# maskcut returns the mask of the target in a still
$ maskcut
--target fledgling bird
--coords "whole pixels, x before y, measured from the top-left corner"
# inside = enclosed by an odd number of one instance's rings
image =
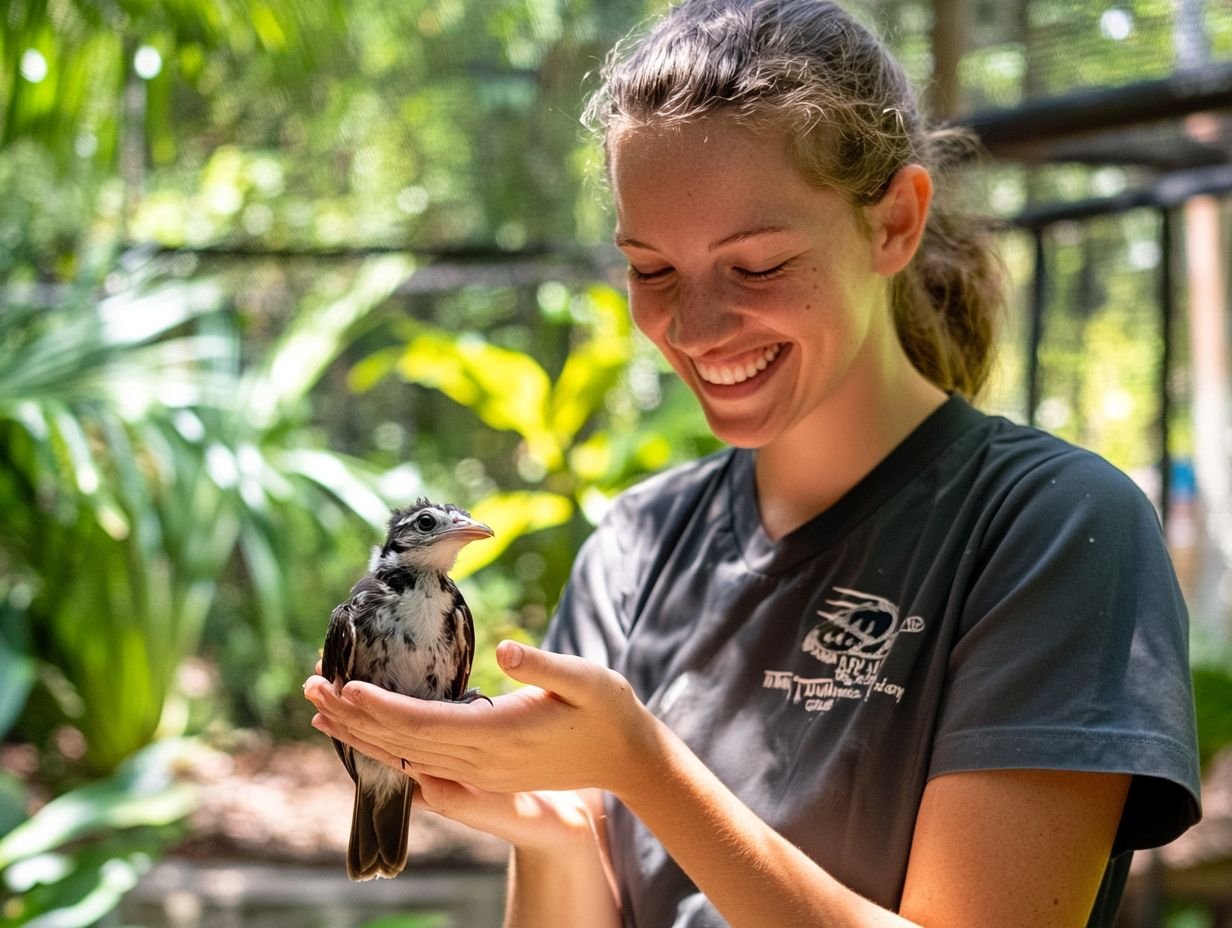
[[[322,656],[322,674],[339,690],[350,680],[366,681],[395,692],[420,698],[468,702],[483,696],[467,688],[474,650],[473,615],[449,574],[462,547],[473,540],[492,537],[493,531],[458,507],[419,499],[413,506],[393,510],[383,546],[374,549],[367,574],[353,587],[347,600],[332,611]],[[396,876],[405,867],[413,782],[409,776],[362,755],[334,738],[335,748],[356,785],[347,861],[348,876],[355,881]]]

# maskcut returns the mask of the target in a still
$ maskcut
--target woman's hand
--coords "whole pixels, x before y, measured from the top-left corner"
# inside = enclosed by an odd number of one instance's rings
[[[316,674],[305,683],[305,694],[319,710],[313,725],[365,754],[418,778],[427,804],[463,801],[458,788],[470,787],[488,793],[502,793],[599,788],[621,793],[642,774],[655,723],[621,675],[585,659],[542,651],[507,640],[497,647],[497,662],[510,677],[529,686],[491,701],[462,704],[411,698],[353,680],[339,691]],[[433,785],[432,779],[452,782],[452,786]],[[475,806],[495,804],[496,799],[486,799]]]
[[[637,768],[639,739],[653,733],[654,721],[623,678],[601,666],[579,658],[556,655],[506,641],[497,647],[498,662],[511,678],[531,685],[491,702],[451,703],[419,700],[353,681],[338,691],[318,673],[305,682],[304,693],[319,710],[312,724],[327,734],[415,778],[417,801],[436,813],[509,841],[515,847],[507,924],[543,928],[580,924],[619,928],[618,904],[607,856],[600,792],[587,786],[612,787]]]
[[[547,853],[574,854],[602,849],[602,830],[597,824],[600,817],[601,799],[581,791],[546,791],[511,793],[489,792],[461,783],[418,774],[415,789],[415,804],[459,823],[502,839],[517,847]]]

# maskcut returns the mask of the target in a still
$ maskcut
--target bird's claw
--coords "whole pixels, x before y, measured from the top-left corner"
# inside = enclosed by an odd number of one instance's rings
[[[449,701],[461,704],[468,704],[481,699],[489,703],[489,705],[493,705],[493,701],[487,696],[481,693],[478,688],[470,688],[465,692],[456,700]]]

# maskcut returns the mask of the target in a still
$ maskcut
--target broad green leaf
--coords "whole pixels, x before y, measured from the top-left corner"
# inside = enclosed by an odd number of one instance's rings
[[[0,870],[16,861],[46,853],[85,836],[103,831],[144,826],[164,826],[181,820],[193,811],[197,803],[196,792],[187,785],[174,782],[171,773],[172,765],[187,747],[183,741],[166,741],[153,744],[127,759],[113,775],[61,795],[50,801],[29,819],[0,839]]]
[[[25,785],[19,778],[5,770],[0,770],[0,836],[6,834],[26,819],[26,806],[28,799]]]
[[[631,319],[629,314],[627,297],[623,291],[604,285],[595,285],[588,288],[586,292],[587,301],[592,314],[590,325],[595,338],[623,339],[632,333]]]
[[[409,259],[396,256],[386,256],[366,263],[346,293],[339,297],[305,309],[298,313],[286,331],[269,353],[261,369],[248,383],[244,402],[251,422],[259,428],[267,428],[276,421],[280,412],[303,397],[347,344],[354,327],[389,298],[396,288],[407,279],[414,267]]]
[[[566,361],[552,394],[551,427],[558,441],[564,446],[571,444],[578,431],[594,416],[601,411],[605,397],[617,383],[631,356],[631,346],[628,338],[594,338],[572,351]]]
[[[562,451],[546,420],[551,382],[542,367],[529,355],[495,346],[477,337],[456,337],[438,330],[420,329],[405,348],[399,361],[398,370],[404,379],[440,390],[456,402],[467,407],[493,428],[516,431],[549,470],[556,470],[562,462]]]
[[[348,374],[348,386],[353,392],[361,393],[371,389],[378,383],[397,369],[398,362],[403,349],[395,347],[377,351],[355,364]]]
[[[17,896],[7,899],[0,920],[0,928],[39,926],[43,928],[86,928],[99,924],[121,901],[166,847],[171,835],[167,829],[138,829],[114,834],[62,852],[43,854],[20,861],[4,871],[4,882]]]
[[[452,573],[455,578],[465,577],[494,561],[514,541],[523,535],[562,524],[570,519],[574,510],[573,502],[567,497],[548,492],[520,491],[496,494],[480,501],[470,509],[472,515],[492,528],[495,534],[493,538],[473,543],[464,548]]]
[[[585,291],[585,304],[589,337],[570,352],[552,393],[550,425],[561,446],[568,447],[585,424],[601,410],[607,394],[618,382],[632,356],[633,346],[626,300],[622,294],[607,286],[592,286]]]
[[[336,497],[349,509],[367,522],[383,531],[389,515],[390,503],[381,486],[385,476],[373,474],[366,465],[337,454],[311,449],[303,448],[284,452],[279,459],[279,465],[286,473],[300,476],[315,483]],[[398,473],[398,481],[406,499],[412,499],[422,491],[422,482],[417,473],[401,469]]]
[[[218,284],[209,280],[199,280],[190,283],[180,282],[161,283],[151,287],[125,290],[100,302],[97,308],[102,337],[107,344],[117,346],[142,344],[164,336],[182,324],[203,314],[217,310],[223,304],[223,296]]]
[[[29,634],[27,613],[17,608],[7,598],[0,601],[0,738],[7,733],[21,712],[36,678],[36,663],[32,655]]]

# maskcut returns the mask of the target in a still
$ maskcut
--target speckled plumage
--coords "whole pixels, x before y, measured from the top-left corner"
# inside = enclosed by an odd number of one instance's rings
[[[322,674],[339,689],[349,680],[362,680],[401,694],[427,699],[469,700],[474,694],[466,690],[474,651],[473,617],[460,591],[448,575],[459,550],[469,541],[493,535],[490,529],[456,506],[420,499],[410,508],[393,510],[384,544],[374,551],[368,573],[353,587],[347,600],[332,611],[322,658]],[[396,876],[405,866],[413,782],[406,774],[366,757],[335,739],[334,746],[357,787],[347,861],[348,875],[355,881]]]

